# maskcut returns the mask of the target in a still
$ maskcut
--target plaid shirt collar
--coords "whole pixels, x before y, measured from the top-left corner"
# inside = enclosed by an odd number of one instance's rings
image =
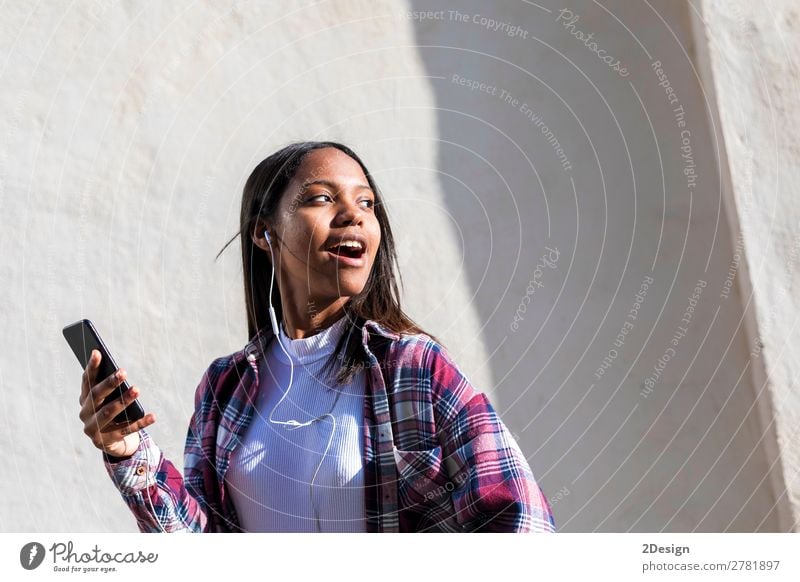
[[[232,354],[233,359],[235,364],[239,364],[246,359],[250,360],[263,358],[270,340],[275,336],[270,323],[261,328],[251,340],[240,350]],[[362,343],[368,354],[373,355],[369,349],[369,345],[371,337],[371,332],[390,340],[395,341],[401,338],[400,334],[395,333],[381,325],[377,322],[366,318],[362,327]]]

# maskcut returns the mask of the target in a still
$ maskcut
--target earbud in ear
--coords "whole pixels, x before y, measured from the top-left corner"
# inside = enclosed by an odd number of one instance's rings
[[[269,245],[270,244],[271,246],[271,239],[268,230],[265,229],[264,232],[265,237]]]

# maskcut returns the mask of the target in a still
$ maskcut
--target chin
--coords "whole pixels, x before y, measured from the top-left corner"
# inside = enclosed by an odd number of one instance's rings
[[[334,280],[333,285],[333,291],[340,297],[351,297],[357,295],[362,292],[366,284],[366,279],[362,279],[361,277],[343,277],[339,279],[338,286]]]
[[[344,297],[352,297],[361,293],[364,288],[364,285],[348,285],[341,283],[338,289],[339,296]]]

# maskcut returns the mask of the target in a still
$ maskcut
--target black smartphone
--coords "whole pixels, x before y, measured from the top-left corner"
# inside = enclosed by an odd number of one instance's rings
[[[83,319],[63,328],[63,335],[84,370],[87,365],[93,349],[97,349],[102,355],[95,382],[103,380],[119,369],[111,354],[91,321],[87,319]],[[133,422],[144,417],[145,412],[138,400],[135,400],[112,420],[117,423]],[[102,407],[118,398],[131,387],[125,379],[103,400]]]

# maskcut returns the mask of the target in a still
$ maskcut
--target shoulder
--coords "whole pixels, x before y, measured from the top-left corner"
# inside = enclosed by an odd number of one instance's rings
[[[390,347],[385,353],[385,359],[379,363],[386,369],[387,375],[391,382],[403,389],[410,389],[427,392],[441,420],[446,422],[455,417],[458,413],[478,392],[448,349],[425,333],[401,334],[392,341]]]
[[[241,376],[240,366],[236,364],[245,361],[241,355],[241,350],[227,355],[215,358],[204,371],[195,392],[195,407],[208,406],[218,399],[219,394],[225,391],[226,386],[239,384]]]
[[[436,382],[444,384],[453,382],[456,376],[466,377],[456,360],[446,347],[425,333],[417,333],[413,334],[403,334],[398,339],[393,341],[390,351],[394,357],[398,359],[398,364],[412,366],[428,372]]]
[[[383,368],[396,369],[409,369],[420,371],[429,369],[432,361],[437,358],[439,353],[444,352],[444,347],[428,335],[424,333],[401,333],[389,331],[371,321],[371,330],[379,333],[370,333],[370,348],[377,347],[382,349],[373,349],[373,353],[377,356]]]

